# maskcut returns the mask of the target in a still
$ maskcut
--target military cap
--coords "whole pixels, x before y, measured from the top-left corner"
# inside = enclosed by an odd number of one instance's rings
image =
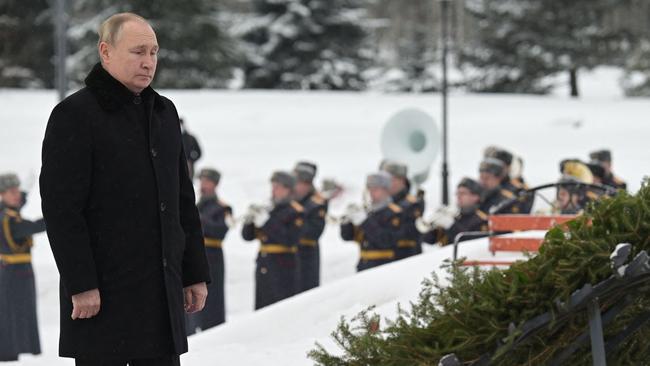
[[[210,168],[204,168],[199,172],[198,177],[199,179],[204,178],[208,179],[212,181],[217,185],[220,181],[221,176],[220,172],[214,169]]]
[[[11,188],[16,188],[20,186],[20,181],[17,175],[12,173],[6,173],[0,175],[0,193],[4,192]]]
[[[384,171],[379,171],[381,172],[371,174],[367,176],[366,184],[367,188],[380,188],[389,189],[391,186],[391,177],[388,173]]]
[[[293,189],[295,186],[296,182],[296,178],[294,178],[294,176],[287,172],[281,171],[278,171],[274,172],[271,178],[271,182],[273,183],[277,183],[286,187],[286,188]]]
[[[311,183],[313,180],[317,172],[317,165],[310,162],[304,161],[299,161],[295,166],[293,172],[295,177],[298,181]]]
[[[611,162],[612,158],[611,151],[606,149],[601,149],[603,150],[599,150],[592,152],[591,152],[589,156],[592,161],[605,162]]]
[[[486,157],[480,164],[479,168],[479,172],[486,172],[492,174],[496,176],[503,176],[505,169],[505,165],[501,160],[490,157]]]
[[[403,178],[407,178],[408,170],[408,165],[395,161],[391,161],[385,160],[382,164],[380,170],[388,173],[394,177]]]
[[[481,195],[483,190],[480,184],[476,180],[466,177],[459,182],[458,187],[463,187],[467,189],[474,194],[479,195]]]
[[[503,162],[507,166],[511,166],[513,159],[513,154],[506,150],[497,147],[491,146],[486,149],[484,156],[487,158],[494,158],[499,160]]]

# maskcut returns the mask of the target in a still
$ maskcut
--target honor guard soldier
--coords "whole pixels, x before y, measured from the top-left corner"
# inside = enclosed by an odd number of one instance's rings
[[[46,230],[43,219],[32,222],[21,217],[20,210],[24,203],[24,196],[19,189],[20,183],[18,177],[13,174],[2,174],[0,178],[0,223],[0,361],[17,361],[20,354],[41,354],[37,322],[35,282],[31,260],[32,235]]]
[[[501,160],[494,158],[485,158],[480,164],[479,170],[480,176],[480,184],[483,190],[479,209],[484,212],[489,213],[491,209],[496,207],[504,201],[514,198],[515,196],[512,192],[502,187],[501,183],[505,175],[505,165]],[[499,212],[502,213],[517,213],[512,210],[513,205],[508,207],[506,212]]]
[[[296,294],[299,286],[299,273],[297,252],[299,239],[304,223],[303,213],[304,209],[300,204],[292,200],[293,191],[295,187],[295,178],[287,172],[277,172],[272,175],[272,207],[251,206],[245,216],[242,233],[244,240],[249,241],[258,239],[261,244],[257,259],[256,272],[256,286],[255,309],[259,309],[292,296]]]
[[[626,182],[621,179],[615,175],[612,170],[612,155],[610,150],[603,149],[590,153],[590,158],[592,161],[601,165],[605,171],[604,176],[602,180],[602,184],[614,187],[614,188],[626,190],[627,186]]]
[[[391,161],[385,161],[382,165],[383,170],[391,175],[391,183],[390,192],[393,202],[400,206],[402,210],[402,224],[400,236],[397,241],[396,258],[397,260],[409,257],[418,254],[422,253],[421,242],[421,235],[415,225],[416,220],[421,217],[424,211],[425,205],[423,198],[414,196],[410,194],[411,185],[407,176],[408,172],[408,167],[404,164]]]
[[[500,160],[504,165],[504,174],[500,184],[501,184],[501,188],[511,192],[514,196],[519,197],[518,201],[509,208],[509,212],[516,213],[529,214],[532,210],[534,202],[534,195],[519,195],[522,193],[528,189],[528,188],[523,177],[519,176],[515,177],[512,176],[512,167],[514,162],[516,161],[520,164],[522,164],[521,160],[516,160],[513,154],[506,150],[495,146],[491,146],[485,149],[484,158],[494,158]]]
[[[401,227],[401,208],[392,201],[389,190],[391,185],[391,179],[389,174],[383,171],[368,176],[366,184],[371,202],[370,207],[366,210],[356,205],[350,205],[342,219],[340,230],[342,239],[348,241],[356,241],[360,246],[360,258],[356,270],[361,271],[394,261]]]
[[[212,281],[208,286],[208,296],[203,312],[187,315],[187,335],[193,334],[197,329],[206,330],[225,322],[225,305],[224,256],[222,247],[224,239],[233,222],[232,215],[232,208],[218,198],[217,189],[222,175],[216,170],[207,168],[200,171],[198,177],[200,181],[200,191],[201,195],[197,205],[203,230],[206,253],[210,269],[210,276]]]
[[[593,188],[586,185],[593,183],[602,184],[603,168],[596,164],[586,164],[577,159],[566,159],[560,162],[560,168],[561,178],[560,178],[556,195],[555,211],[564,214],[576,214],[582,211],[591,202],[598,200],[603,195],[611,193],[600,189]]]
[[[488,232],[488,215],[479,209],[481,197],[482,189],[478,182],[469,178],[463,178],[457,186],[456,195],[456,200],[458,208],[458,214],[453,216],[450,210],[439,210],[431,222],[427,223],[420,218],[416,223],[418,229],[423,235],[423,240],[425,243],[445,245],[453,243],[459,233],[466,232]],[[476,238],[476,235],[460,238],[460,241]]]
[[[314,178],[317,172],[317,166],[309,162],[298,162],[295,167],[293,172],[296,179],[295,194],[296,201],[302,205],[304,210],[304,224],[300,233],[298,251],[300,273],[299,278],[300,280],[299,293],[319,286],[320,282],[320,265],[319,240],[325,228],[325,221],[328,209],[328,203],[316,190],[313,184]]]
[[[194,167],[196,163],[202,156],[202,152],[198,141],[195,136],[188,132],[187,127],[185,123],[183,118],[180,118],[179,121],[181,125],[182,137],[182,142],[186,156],[190,178],[194,178]]]

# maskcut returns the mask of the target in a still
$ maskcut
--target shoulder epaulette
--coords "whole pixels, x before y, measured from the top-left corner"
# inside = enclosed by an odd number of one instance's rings
[[[400,213],[402,212],[402,208],[398,205],[394,203],[390,203],[388,206],[388,208],[392,210],[392,211],[396,213]]]
[[[290,203],[294,210],[296,210],[298,212],[302,213],[304,210],[303,206],[299,204],[299,203],[295,201],[291,201],[291,203]]]
[[[476,215],[483,220],[486,221],[488,220],[488,214],[487,214],[481,210],[476,209]]]
[[[418,198],[414,196],[409,194],[409,195],[406,196],[406,200],[411,203],[416,203],[418,200]]]
[[[5,214],[10,217],[19,218],[20,216],[18,212],[12,209],[7,208],[5,211]]]
[[[507,198],[512,198],[514,197],[514,193],[508,190],[504,189],[502,189],[501,192],[501,194]]]
[[[311,201],[319,205],[324,205],[326,201],[325,200],[319,193],[317,193],[313,195],[312,194]]]

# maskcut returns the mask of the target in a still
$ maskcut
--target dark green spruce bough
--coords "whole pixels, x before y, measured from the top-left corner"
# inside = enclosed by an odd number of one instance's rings
[[[369,310],[361,313],[350,321],[343,319],[332,336],[342,351],[332,354],[319,345],[308,354],[319,366],[374,366],[437,365],[441,357],[453,353],[461,360],[467,362],[475,361],[485,354],[495,352],[502,341],[511,342],[520,332],[507,336],[510,322],[519,327],[526,321],[549,311],[556,311],[555,300],[566,301],[572,293],[587,283],[595,284],[613,275],[609,257],[618,243],[631,243],[633,251],[629,258],[633,258],[642,250],[650,251],[650,182],[647,177],[637,195],[632,195],[622,192],[613,198],[604,199],[589,208],[586,214],[569,223],[568,235],[558,227],[549,231],[538,255],[525,262],[519,262],[504,270],[483,270],[476,268],[449,267],[449,282],[447,286],[434,276],[432,280],[426,280],[417,302],[412,304],[410,311],[399,308],[397,319],[380,326],[379,317]],[[555,332],[544,332],[524,345],[505,355],[497,353],[492,360],[493,365],[545,365],[588,327],[586,312],[574,318]],[[612,354],[608,354],[610,365],[650,365],[650,326],[646,325],[626,341]],[[650,292],[636,300],[605,328],[605,338],[622,331],[631,320],[650,309]],[[589,341],[565,364],[570,365],[592,365]],[[601,304],[601,310],[606,310],[610,304]]]

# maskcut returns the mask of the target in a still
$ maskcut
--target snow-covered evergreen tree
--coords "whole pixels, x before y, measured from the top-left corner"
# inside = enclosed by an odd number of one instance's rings
[[[440,4],[426,0],[414,0],[402,3],[383,0],[376,8],[376,16],[383,20],[383,25],[379,31],[389,33],[391,41],[390,46],[380,45],[373,56],[374,66],[367,72],[366,77],[369,81],[369,87],[375,90],[389,91],[422,92],[439,90],[441,82],[439,76],[439,54],[436,46],[438,26],[433,23],[433,17]]]
[[[579,95],[577,79],[579,70],[592,68],[596,66],[611,63],[616,56],[617,51],[624,45],[624,34],[609,29],[602,24],[604,17],[616,3],[611,0],[467,0],[467,11],[477,19],[478,39],[464,47],[461,58],[464,63],[476,71],[470,81],[470,86],[473,90],[500,92],[521,92],[544,93],[552,87],[547,77],[560,72],[567,74],[570,84],[572,97]]]
[[[363,44],[366,33],[364,29],[364,0],[253,0],[254,16],[233,30],[244,42],[243,49],[248,61],[243,69],[246,78],[245,87],[252,88],[317,89],[352,90],[364,89],[365,85],[362,75],[368,61]]]
[[[54,82],[54,67],[52,61],[54,53],[53,27],[49,9],[49,2],[45,0],[22,1],[18,0],[0,0],[0,87],[52,87]]]
[[[97,30],[102,21],[114,13],[126,11],[137,13],[150,21],[155,29],[158,41],[160,45],[159,62],[154,85],[161,88],[181,88],[224,87],[230,78],[235,57],[230,39],[218,26],[218,9],[213,0],[186,0],[182,1],[168,0],[153,1],[141,0],[82,0],[74,3],[72,14],[76,22],[72,24],[69,33],[74,49],[68,60],[69,71],[73,80],[81,82],[93,64],[98,61],[96,44],[97,40]]]

